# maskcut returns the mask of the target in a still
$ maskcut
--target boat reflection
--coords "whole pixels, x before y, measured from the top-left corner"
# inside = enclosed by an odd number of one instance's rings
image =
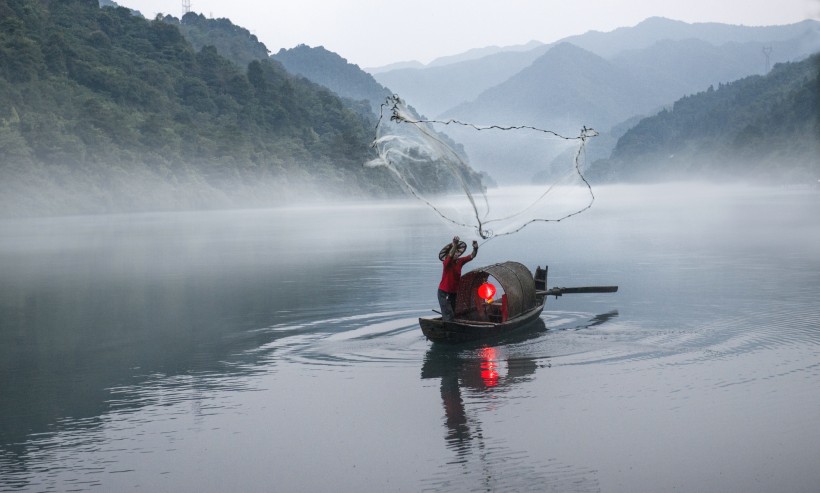
[[[464,399],[462,395],[462,388],[477,393],[490,392],[494,393],[503,392],[515,383],[531,378],[539,366],[534,358],[518,358],[510,360],[504,351],[505,344],[522,341],[540,336],[547,330],[543,320],[539,319],[514,337],[496,341],[494,346],[483,345],[449,346],[433,345],[426,354],[421,374],[422,379],[441,379],[441,396],[444,408],[448,443],[456,447],[460,456],[467,453],[469,449],[469,442],[475,437],[481,438],[481,424],[475,419],[474,430],[471,430]]]
[[[510,349],[544,336],[547,330],[544,320],[540,318],[530,325],[510,335],[480,344],[452,345],[433,344],[426,354],[421,372],[421,379],[441,379],[440,389],[447,431],[446,438],[448,445],[456,449],[461,459],[469,452],[471,439],[477,438],[482,448],[483,436],[477,412],[468,413],[464,395],[479,402],[485,402],[507,392],[517,384],[531,380],[539,368],[551,367],[548,354],[531,354],[523,356],[521,351],[514,351],[514,357],[509,357]],[[581,323],[557,327],[550,330],[580,330],[601,325],[618,316],[617,310],[597,315]]]

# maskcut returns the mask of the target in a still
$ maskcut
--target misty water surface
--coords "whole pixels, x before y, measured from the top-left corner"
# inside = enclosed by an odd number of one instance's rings
[[[441,268],[435,254],[455,233],[471,240],[470,232],[451,230],[418,202],[258,210],[5,220],[0,223],[0,485],[2,491],[582,491],[817,491],[820,445],[820,192],[814,189],[777,189],[691,185],[597,188],[593,209],[566,222],[528,227],[522,233],[484,243],[471,267],[515,259],[532,268],[549,264],[549,286],[619,284],[619,293],[551,298],[539,323],[508,339],[452,348],[432,346],[418,330],[417,317],[431,315]]]

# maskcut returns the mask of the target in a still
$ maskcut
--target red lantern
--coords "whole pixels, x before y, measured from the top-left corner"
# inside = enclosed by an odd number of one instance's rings
[[[489,283],[483,283],[478,289],[478,296],[483,299],[488,303],[492,302],[492,300],[496,292],[496,289],[494,285]]]

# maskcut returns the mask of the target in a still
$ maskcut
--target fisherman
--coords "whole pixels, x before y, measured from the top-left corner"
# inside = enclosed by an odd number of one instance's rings
[[[455,315],[456,299],[461,277],[462,266],[476,257],[478,248],[478,243],[474,240],[472,244],[473,249],[471,254],[467,257],[460,257],[466,249],[466,244],[460,241],[458,236],[455,236],[452,242],[444,247],[439,254],[439,258],[442,260],[443,268],[442,276],[438,291],[438,298],[441,310],[442,319],[446,321],[454,321]]]

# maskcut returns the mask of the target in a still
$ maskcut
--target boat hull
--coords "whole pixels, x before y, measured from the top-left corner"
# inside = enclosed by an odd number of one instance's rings
[[[518,316],[501,323],[494,323],[465,320],[443,321],[441,317],[431,318],[419,318],[419,324],[422,331],[428,340],[439,343],[455,344],[476,341],[506,335],[532,323],[538,319],[544,308],[544,300],[530,310]]]

